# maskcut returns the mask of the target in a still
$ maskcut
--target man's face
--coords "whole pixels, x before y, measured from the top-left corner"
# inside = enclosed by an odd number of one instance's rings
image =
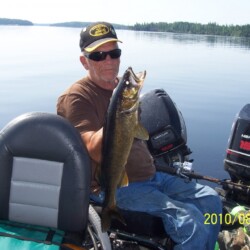
[[[116,79],[119,71],[120,59],[121,58],[112,59],[108,54],[105,59],[105,60],[100,61],[96,61],[89,59],[85,57],[81,59],[81,61],[84,66],[89,72],[89,76],[92,81],[99,86],[105,89],[113,90],[116,86],[117,84]],[[97,48],[94,52],[102,51],[105,52],[113,50],[118,48],[118,46],[116,42],[109,42],[105,44],[104,44]]]

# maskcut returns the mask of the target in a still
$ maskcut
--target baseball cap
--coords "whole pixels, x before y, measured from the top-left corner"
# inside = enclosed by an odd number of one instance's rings
[[[117,37],[115,30],[112,24],[105,22],[96,22],[82,29],[80,33],[80,41],[79,45],[82,51],[92,52],[93,51],[100,46],[108,42],[121,42]]]

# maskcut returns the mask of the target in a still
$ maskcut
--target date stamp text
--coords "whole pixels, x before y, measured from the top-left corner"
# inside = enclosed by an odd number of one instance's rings
[[[220,213],[221,214],[211,213],[205,213],[204,215],[205,219],[204,224],[207,225],[213,225],[218,224],[231,225],[237,223],[238,223],[241,225],[250,225],[250,212],[246,213],[239,213],[235,216],[234,216],[229,213],[224,214]]]

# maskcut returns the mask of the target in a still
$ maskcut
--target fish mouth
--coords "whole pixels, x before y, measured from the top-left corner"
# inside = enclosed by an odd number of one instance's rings
[[[130,78],[132,85],[138,88],[139,88],[139,91],[143,86],[143,84],[146,76],[146,72],[145,70],[136,74],[134,72],[130,66],[127,71],[130,73]]]
[[[140,90],[142,89],[143,85],[146,75],[146,71],[138,72],[140,73],[135,74],[131,67],[129,67],[126,72],[125,85],[126,83],[126,85],[123,92],[123,98],[127,100],[128,103],[130,99],[131,104],[136,102],[139,96]]]

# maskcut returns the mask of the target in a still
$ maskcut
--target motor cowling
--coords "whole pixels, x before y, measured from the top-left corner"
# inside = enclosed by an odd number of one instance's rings
[[[186,150],[187,135],[185,123],[182,114],[170,97],[163,89],[156,89],[152,90],[140,97],[140,107],[141,111],[140,116],[140,120],[143,125],[149,133],[148,147],[152,155],[155,157],[175,151],[183,146]]]
[[[224,170],[228,171],[233,181],[238,181],[240,180],[244,182],[250,182],[250,104],[246,104],[236,116],[232,126],[231,132],[228,143],[228,147],[226,151],[226,156],[224,162]]]

